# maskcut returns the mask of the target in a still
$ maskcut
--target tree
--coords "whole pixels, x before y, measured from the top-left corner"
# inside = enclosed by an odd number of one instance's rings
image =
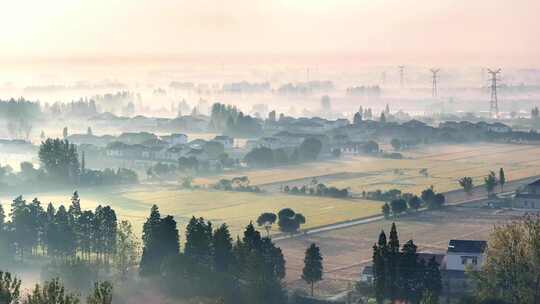
[[[359,111],[354,114],[353,120],[353,124],[356,125],[360,125],[362,122],[362,111]]]
[[[419,211],[418,210],[421,206],[422,201],[421,200],[417,195],[413,195],[411,196],[410,196],[407,202],[408,205],[410,209],[414,209],[415,211]]]
[[[140,274],[143,276],[155,275],[160,273],[161,265],[165,258],[178,255],[179,251],[179,238],[176,223],[172,217],[168,216],[162,219],[158,208],[155,204],[151,210],[150,216],[149,217],[143,226],[143,251],[140,263]]]
[[[385,218],[388,219],[390,217],[391,209],[389,204],[387,203],[385,203],[382,207],[382,212]]]
[[[63,137],[65,140],[68,136],[68,128],[67,126],[63,128]]]
[[[540,116],[540,109],[539,111],[538,107],[534,107],[531,111],[531,119],[535,120],[539,118]]]
[[[304,264],[302,275],[302,279],[311,286],[311,296],[315,295],[314,294],[314,284],[322,280],[323,270],[323,266],[322,262],[323,258],[321,255],[319,247],[312,243],[305,253]]]
[[[87,133],[85,133],[89,136],[92,136],[93,135],[92,128],[89,126],[87,129]]]
[[[382,124],[386,123],[386,116],[383,111],[382,113],[381,111],[380,120],[379,118],[380,123],[384,123]]]
[[[473,183],[473,179],[470,177],[464,177],[460,179],[458,181],[460,185],[464,190],[467,195],[471,195],[473,187],[474,187]]]
[[[310,161],[317,159],[317,158],[320,153],[322,148],[322,144],[320,140],[313,138],[309,138],[305,139],[300,146],[298,152],[299,150],[299,156],[301,160]]]
[[[485,185],[488,196],[491,196],[498,182],[494,172],[492,171],[491,170],[487,177],[484,178]]]
[[[392,223],[391,229],[387,246],[388,250],[387,253],[388,255],[386,259],[387,260],[386,265],[387,275],[386,292],[391,300],[393,302],[399,298],[399,287],[398,283],[399,281],[400,245],[397,230],[395,223]]]
[[[391,141],[391,144],[394,150],[400,150],[402,146],[401,141],[399,139],[395,138],[394,137]]]
[[[191,259],[196,263],[210,267],[212,266],[211,259],[213,249],[212,248],[212,226],[211,222],[207,222],[202,218],[198,218],[192,217],[189,222],[186,228],[186,241],[184,251],[185,256]]]
[[[504,190],[504,186],[506,182],[506,178],[505,175],[504,170],[503,168],[500,168],[499,173],[499,184],[501,188],[501,192],[505,191]]]
[[[257,222],[258,226],[263,226],[267,233],[267,236],[269,236],[269,233],[272,226],[276,221],[277,220],[277,216],[273,213],[271,213],[265,212],[267,213],[263,213],[258,217]]]
[[[386,269],[387,255],[387,242],[386,235],[383,230],[379,235],[378,241],[373,247],[373,282],[377,303],[381,304],[384,302],[387,283],[386,275],[387,273]]]
[[[20,297],[20,291],[21,281],[15,277],[12,277],[11,273],[5,272],[0,271],[0,303],[5,304],[15,304],[19,303]]]
[[[112,303],[113,293],[113,286],[110,282],[104,281],[106,282],[95,282],[94,285],[94,289],[92,293],[87,297],[87,299],[86,303],[89,304],[110,304]]]
[[[529,215],[519,219],[496,226],[490,236],[484,264],[481,270],[473,273],[476,288],[475,293],[482,299],[494,298],[510,303],[540,303],[540,297],[540,217],[536,215]]]
[[[407,204],[405,200],[400,198],[399,199],[395,199],[390,202],[390,206],[394,217],[397,216],[403,212],[406,211],[407,207]]]
[[[33,294],[28,295],[26,301],[25,299],[24,304],[77,304],[81,301],[73,294],[67,293],[64,286],[60,283],[59,279],[53,279],[53,280],[45,282],[41,288],[38,283],[32,293]]]
[[[212,246],[214,251],[213,258],[213,267],[216,271],[224,273],[228,272],[231,268],[234,262],[234,257],[232,249],[233,249],[232,240],[228,226],[225,224],[223,224],[215,230],[213,236],[212,242]]]
[[[281,231],[291,233],[297,232],[301,225],[305,223],[306,219],[303,215],[299,213],[295,213],[291,208],[285,208],[278,212],[278,225]]]
[[[52,139],[48,139],[41,144],[38,153],[41,165],[50,176],[51,177],[67,183],[73,183],[77,181],[80,173],[80,167],[76,145],[70,144],[68,140]]]
[[[138,253],[139,244],[135,235],[133,232],[132,226],[130,222],[125,220],[120,222],[117,230],[116,245],[116,252],[114,258],[114,264],[117,272],[122,280],[126,279],[129,272],[137,263],[139,252]]]

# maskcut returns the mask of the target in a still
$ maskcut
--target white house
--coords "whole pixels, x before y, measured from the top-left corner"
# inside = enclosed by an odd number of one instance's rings
[[[480,269],[484,262],[487,245],[487,241],[477,240],[450,240],[448,246],[446,258],[446,270],[452,270],[463,271],[467,268],[471,268],[473,270],[480,270]]]

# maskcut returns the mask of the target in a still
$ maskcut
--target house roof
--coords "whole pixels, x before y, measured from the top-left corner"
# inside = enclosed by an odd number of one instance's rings
[[[487,246],[487,242],[482,240],[450,240],[448,246],[448,252],[471,253],[483,253],[485,250]]]

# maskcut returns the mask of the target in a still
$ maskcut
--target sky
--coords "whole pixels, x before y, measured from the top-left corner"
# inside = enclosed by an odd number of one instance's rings
[[[247,61],[251,58],[287,58],[292,61],[302,58],[331,62],[398,63],[403,62],[457,64],[492,64],[530,66],[540,66],[540,1],[536,0],[283,0],[75,0],[0,0],[0,62],[29,62],[42,60],[105,60],[116,61],[149,58],[187,58],[221,56],[223,60]]]

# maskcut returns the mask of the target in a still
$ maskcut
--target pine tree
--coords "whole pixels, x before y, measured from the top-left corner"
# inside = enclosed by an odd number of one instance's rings
[[[442,291],[442,279],[440,271],[440,266],[433,256],[428,263],[425,268],[424,280],[425,294],[427,291],[432,298],[437,301],[431,303],[438,303],[438,299]]]
[[[387,273],[386,267],[387,249],[387,243],[386,234],[382,230],[379,236],[378,243],[373,246],[373,281],[376,299],[379,304],[383,303],[386,296],[386,287],[387,281],[386,277]]]
[[[399,278],[399,269],[400,247],[397,230],[395,223],[392,223],[391,230],[389,235],[388,248],[388,255],[386,260],[387,280],[386,286],[387,290],[387,293],[392,301],[394,301],[398,298],[399,290],[398,282]]]
[[[60,283],[59,279],[53,279],[52,281],[44,283],[42,288],[37,284],[31,295],[30,293],[27,297],[23,304],[76,304],[80,303],[79,299],[73,294],[67,293],[64,286]]]
[[[11,273],[5,272],[0,271],[0,303],[5,304],[18,304],[20,297],[20,291],[21,281],[16,277],[12,277]]]
[[[322,280],[323,270],[322,258],[319,247],[313,243],[306,251],[304,261],[304,266],[302,274],[302,279],[311,286],[311,296],[315,295],[314,294],[314,284]]]
[[[213,245],[214,253],[213,257],[214,261],[214,269],[219,272],[228,272],[232,266],[234,262],[233,249],[232,240],[227,224],[223,224],[214,231],[213,240]]]
[[[208,266],[212,266],[211,264],[212,250],[212,227],[210,222],[206,223],[204,219],[192,217],[186,228],[186,241],[184,253],[187,257],[193,259],[196,263]]]
[[[94,289],[92,293],[87,297],[87,299],[86,303],[89,304],[110,304],[112,303],[113,295],[113,287],[111,283],[106,281],[104,282],[98,282],[94,283]]]

